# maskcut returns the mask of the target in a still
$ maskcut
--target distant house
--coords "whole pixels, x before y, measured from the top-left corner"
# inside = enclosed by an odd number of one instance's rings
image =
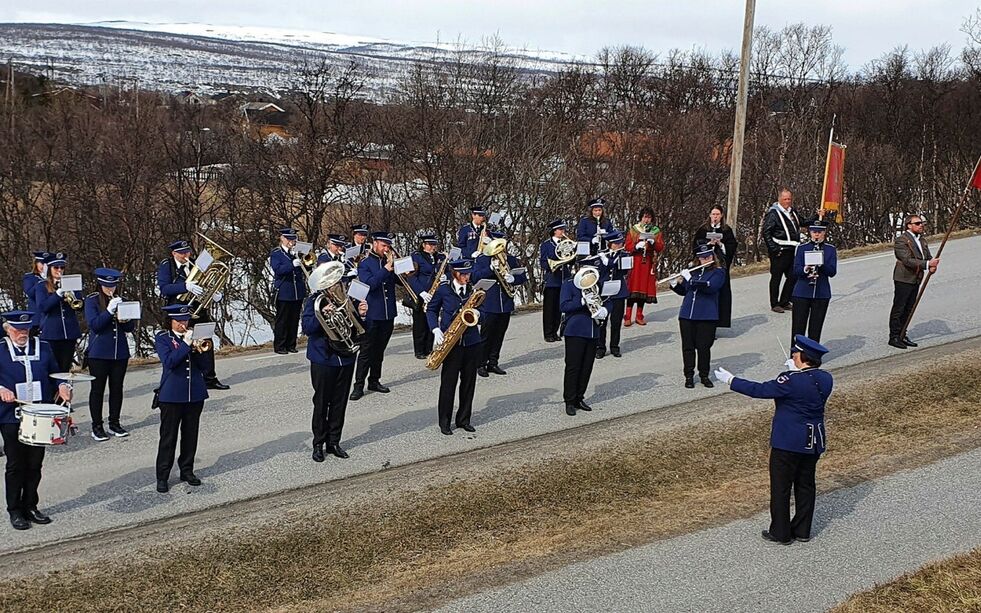
[[[214,101],[210,98],[201,96],[194,92],[185,90],[177,94],[176,97],[179,103],[193,105],[199,105],[214,104]]]
[[[246,102],[241,108],[246,125],[252,133],[261,138],[277,137],[286,140],[290,140],[289,125],[289,114],[286,110],[271,102]]]

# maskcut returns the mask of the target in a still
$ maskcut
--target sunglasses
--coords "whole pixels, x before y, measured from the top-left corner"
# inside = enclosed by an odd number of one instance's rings
[[[918,222],[910,222],[909,226],[910,225],[919,226],[924,225],[925,222],[921,221],[916,221]]]

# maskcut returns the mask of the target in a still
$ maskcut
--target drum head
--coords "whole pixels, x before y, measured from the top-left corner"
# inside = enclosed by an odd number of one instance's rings
[[[29,405],[20,406],[21,413],[33,416],[57,417],[66,416],[71,412],[68,408],[57,404],[49,403],[36,403]]]

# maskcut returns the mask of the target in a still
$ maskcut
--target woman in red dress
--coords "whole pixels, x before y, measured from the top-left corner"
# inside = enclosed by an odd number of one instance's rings
[[[632,325],[633,310],[636,305],[636,324],[646,325],[643,312],[644,304],[657,304],[656,290],[658,254],[664,250],[663,235],[658,227],[652,223],[654,211],[649,207],[644,207],[640,213],[640,221],[630,228],[626,242],[626,251],[633,254],[633,266],[628,278],[629,295],[627,299],[624,317],[624,326]]]

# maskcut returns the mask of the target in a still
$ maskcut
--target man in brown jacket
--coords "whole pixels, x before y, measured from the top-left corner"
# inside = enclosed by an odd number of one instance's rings
[[[895,289],[894,298],[889,320],[890,332],[889,345],[901,349],[918,346],[905,335],[904,328],[911,313],[925,271],[929,270],[931,274],[936,272],[940,258],[933,258],[922,234],[925,223],[920,215],[910,215],[905,220],[905,231],[896,238],[894,244],[894,252],[897,260],[893,276]]]

